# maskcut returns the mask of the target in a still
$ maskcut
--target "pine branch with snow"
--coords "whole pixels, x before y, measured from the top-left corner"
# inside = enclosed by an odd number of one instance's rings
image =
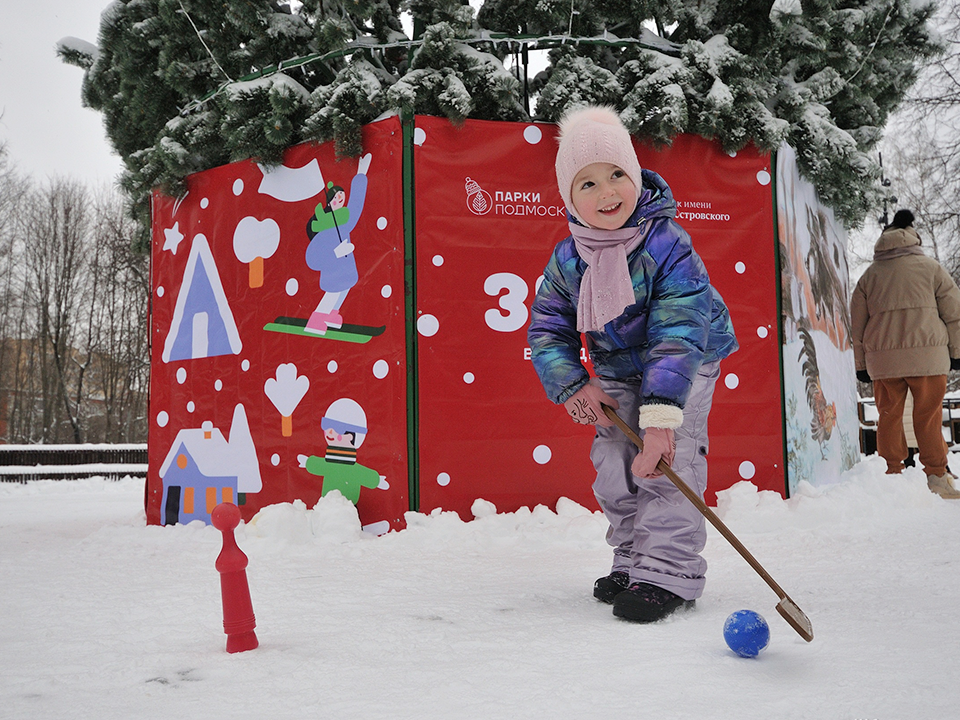
[[[600,66],[591,58],[578,55],[571,49],[566,48],[557,52],[558,59],[549,78],[541,89],[537,109],[538,114],[545,120],[557,122],[566,108],[589,104],[617,106],[622,95],[622,87],[616,75],[605,68]]]
[[[334,139],[336,151],[339,156],[358,156],[362,150],[361,137],[362,125],[372,121],[386,110],[388,105],[386,96],[387,88],[393,83],[393,78],[360,56],[343,69],[330,84],[319,87],[310,96],[309,106],[311,111],[304,124],[303,135],[305,139],[323,142]]]
[[[929,21],[934,5],[916,0],[871,0],[853,5],[837,0],[808,4],[785,0],[759,6],[752,0],[703,3],[698,0],[486,0],[478,14],[460,0],[307,0],[292,7],[277,0],[252,0],[242,3],[209,3],[198,0],[115,0],[102,14],[98,46],[67,38],[60,42],[61,58],[84,69],[83,103],[103,113],[107,134],[125,166],[122,182],[142,220],[146,217],[150,187],[176,192],[185,174],[248,156],[273,165],[287,146],[307,140],[335,140],[339,155],[361,154],[361,126],[388,111],[440,115],[458,123],[467,118],[499,120],[557,120],[568,108],[587,103],[614,104],[631,132],[654,143],[668,143],[678,133],[688,132],[719,140],[728,151],[751,143],[767,151],[785,139],[797,148],[801,171],[848,226],[857,226],[873,199],[877,167],[872,154],[885,124],[915,80],[919,62],[940,50]],[[544,47],[551,47],[549,65],[532,83],[538,96],[533,119],[524,110],[521,84],[503,61],[520,46],[499,41],[491,33],[540,34]],[[407,38],[400,20],[401,6],[412,18],[415,37]],[[139,238],[146,248],[147,225]]]

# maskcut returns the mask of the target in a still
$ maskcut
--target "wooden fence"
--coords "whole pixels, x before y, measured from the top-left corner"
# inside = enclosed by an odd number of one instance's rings
[[[17,482],[24,483],[35,480],[66,480],[90,477],[104,477],[108,479],[119,479],[129,476],[146,478],[147,472],[147,443],[137,444],[26,445],[0,445],[0,482]]]
[[[870,398],[861,398],[858,403],[860,427],[860,440],[861,452],[866,455],[870,455],[876,452],[876,428],[878,417],[874,399]],[[951,396],[944,399],[943,403],[942,426],[942,432],[950,452],[960,452],[960,398]],[[914,454],[911,447],[910,458]]]

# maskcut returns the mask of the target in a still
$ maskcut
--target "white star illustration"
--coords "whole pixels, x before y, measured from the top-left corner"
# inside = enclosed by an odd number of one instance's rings
[[[171,250],[174,255],[176,255],[179,244],[185,237],[179,230],[178,226],[180,222],[176,222],[172,228],[164,230],[165,241],[162,250]]]

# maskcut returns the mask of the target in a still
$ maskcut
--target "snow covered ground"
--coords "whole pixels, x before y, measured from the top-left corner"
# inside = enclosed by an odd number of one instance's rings
[[[882,461],[871,456],[847,473],[843,483],[820,491],[809,487],[788,502],[743,482],[722,493],[717,512],[811,620],[817,637],[808,645],[775,612],[777,597],[716,531],[710,528],[707,591],[694,610],[648,627],[620,621],[591,597],[592,581],[610,566],[603,517],[565,500],[554,508],[497,515],[487,502],[474,505],[478,519],[465,524],[454,514],[410,514],[406,530],[378,538],[361,533],[353,505],[339,497],[325,497],[313,511],[297,504],[272,506],[236,534],[250,561],[247,571],[261,647],[246,653],[226,654],[216,560],[222,543],[218,530],[198,523],[171,527],[144,526],[142,481],[90,479],[0,486],[0,718],[128,720],[134,718],[524,719],[549,718],[925,719],[954,717],[960,700],[956,671],[960,618],[960,505],[928,493],[920,470],[884,477]],[[771,627],[771,645],[756,659],[742,659],[725,647],[721,629],[728,614],[745,607],[762,613]]]

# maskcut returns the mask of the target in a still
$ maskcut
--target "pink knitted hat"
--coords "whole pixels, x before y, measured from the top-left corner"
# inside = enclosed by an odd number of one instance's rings
[[[559,147],[555,164],[559,191],[568,211],[576,217],[576,212],[571,197],[572,183],[578,172],[592,163],[604,162],[616,165],[622,169],[634,184],[639,195],[642,185],[641,168],[629,134],[617,114],[612,108],[604,106],[587,106],[568,111],[559,123]]]

